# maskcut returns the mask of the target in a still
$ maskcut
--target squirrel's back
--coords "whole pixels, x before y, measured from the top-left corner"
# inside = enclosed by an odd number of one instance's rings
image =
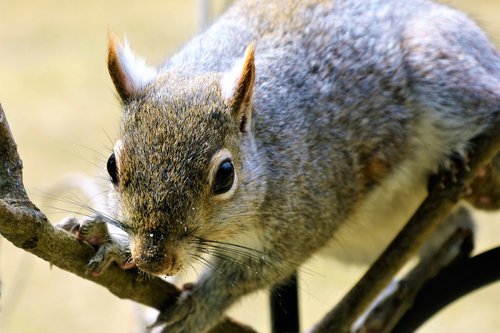
[[[408,125],[423,115],[416,112],[418,103],[428,108],[425,101],[419,100],[419,75],[425,76],[438,61],[444,64],[447,59],[440,58],[441,48],[454,47],[459,51],[470,38],[478,41],[475,45],[483,45],[485,49],[471,50],[493,59],[480,65],[495,66],[496,52],[479,28],[462,13],[427,0],[406,1],[396,0],[310,0],[304,1],[274,0],[244,0],[238,2],[204,33],[194,39],[166,62],[165,69],[195,73],[228,71],[250,43],[255,42],[256,79],[253,102],[258,131],[263,127],[269,134],[298,136],[301,130],[308,132],[331,131],[333,127],[343,137],[356,136],[356,140],[348,140],[361,155],[378,153],[376,147],[396,147],[398,151],[385,153],[393,156],[380,156],[398,163],[399,148],[408,145]],[[275,127],[290,118],[300,119],[301,126]],[[441,36],[440,25],[446,33],[456,30],[456,35]],[[415,68],[428,61],[429,68]],[[296,148],[296,144],[291,137],[288,141]],[[480,114],[469,114],[472,120]],[[477,59],[464,59],[464,64]],[[479,127],[473,130],[472,136],[479,131]],[[427,60],[423,51],[427,47]],[[454,29],[445,30],[447,25]]]
[[[297,210],[306,210],[311,201],[320,210],[333,209],[338,213],[333,219],[372,220],[376,223],[387,216],[385,207],[401,207],[400,214],[393,212],[387,224],[404,223],[425,195],[424,181],[450,153],[464,150],[467,141],[482,130],[489,113],[483,110],[475,110],[452,103],[447,94],[454,90],[469,89],[459,84],[465,77],[457,77],[455,82],[450,82],[446,66],[472,66],[477,59],[491,59],[480,65],[492,67],[500,75],[496,52],[480,29],[462,13],[427,0],[408,1],[394,0],[283,1],[248,0],[239,2],[208,30],[188,44],[165,64],[165,68],[196,73],[206,71],[223,72],[229,70],[248,44],[255,40],[256,79],[253,102],[254,132],[271,174],[269,198],[278,198],[284,191],[290,196],[306,197],[310,200],[297,200]],[[384,243],[390,236],[385,231],[398,228],[381,227],[370,236]],[[353,222],[345,238],[358,239],[360,248],[366,248],[365,237],[353,237],[357,222]],[[474,48],[468,54],[462,51],[470,39],[475,40]],[[353,218],[351,208],[360,200],[365,202]],[[314,188],[315,192],[304,194],[304,188]],[[462,58],[451,59],[451,53],[461,54]],[[337,232],[338,239],[344,238],[343,232]],[[360,199],[369,194],[370,200]],[[435,89],[448,85],[449,89]],[[344,246],[353,254],[352,247]],[[382,189],[371,193],[378,186]]]

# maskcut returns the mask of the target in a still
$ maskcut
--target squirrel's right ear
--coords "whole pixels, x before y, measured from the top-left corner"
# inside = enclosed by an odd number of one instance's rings
[[[126,39],[123,47],[112,34],[109,36],[108,51],[108,70],[112,80],[119,95],[124,102],[125,102],[143,88],[157,76],[157,70],[146,65],[143,59],[140,58],[135,55],[130,48]]]
[[[251,103],[255,79],[254,49],[254,45],[252,42],[246,49],[244,56],[235,63],[230,71],[224,75],[221,81],[221,89],[223,98],[233,111],[233,115],[238,123],[239,127],[242,132],[247,132],[250,130],[251,110]]]

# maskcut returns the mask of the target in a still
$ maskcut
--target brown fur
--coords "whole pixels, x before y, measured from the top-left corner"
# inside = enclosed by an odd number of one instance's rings
[[[108,58],[107,63],[110,76],[114,84],[116,90],[122,100],[125,101],[129,99],[132,95],[133,89],[125,74],[119,57],[117,53],[117,40],[113,35],[109,35],[108,42]]]

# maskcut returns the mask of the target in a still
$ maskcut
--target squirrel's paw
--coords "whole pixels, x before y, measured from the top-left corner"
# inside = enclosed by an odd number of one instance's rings
[[[476,174],[475,180],[468,186],[464,188],[463,197],[466,200],[476,208],[487,210],[495,210],[500,208],[500,152],[491,162]],[[460,176],[464,171],[469,172],[468,166],[469,160],[467,153],[462,154],[454,153],[440,168],[437,174],[430,177],[428,189],[430,190],[437,186],[442,189],[446,189],[450,185],[455,184],[461,181]]]
[[[102,216],[94,216],[83,220],[80,220],[72,217],[65,219],[56,225],[56,227],[62,228],[75,236],[78,240],[88,243],[93,246],[97,250],[96,254],[92,257],[88,264],[88,268],[90,273],[95,276],[102,274],[114,261],[122,268],[127,269],[135,267],[131,259],[128,240],[127,236],[123,234],[115,234],[111,237],[107,224]]]
[[[190,284],[186,287],[183,287],[182,291],[177,300],[176,303],[162,311],[159,315],[156,322],[152,327],[160,326],[164,327],[161,333],[184,333],[197,332],[202,333],[208,331],[210,323],[210,318],[214,318],[210,314],[203,311],[204,309],[210,312],[210,309],[202,306],[203,301],[198,301],[194,292],[193,292],[196,287],[195,285]]]
[[[445,189],[452,185],[456,184],[463,181],[460,176],[465,171],[469,170],[468,162],[469,164],[468,155],[465,153],[463,154],[455,153],[449,157],[449,159],[442,164],[436,174],[432,175],[429,180],[428,187],[429,193],[436,187],[441,189]]]
[[[490,164],[478,173],[476,178],[474,181],[466,191],[464,198],[470,203],[477,208],[487,210],[495,210],[500,208],[500,152]]]

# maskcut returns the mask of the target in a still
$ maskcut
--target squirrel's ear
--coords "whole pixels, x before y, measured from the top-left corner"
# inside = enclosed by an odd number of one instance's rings
[[[240,129],[242,132],[246,132],[250,130],[251,110],[251,102],[255,78],[254,49],[254,44],[252,43],[246,49],[244,57],[238,60],[229,72],[224,75],[221,81],[221,87],[222,95],[225,100],[232,109],[235,117],[239,124]]]
[[[108,70],[112,80],[119,95],[124,102],[143,88],[156,77],[157,73],[156,69],[150,67],[145,64],[144,60],[136,56],[129,47],[127,39],[125,39],[124,47],[119,43],[114,36],[110,35],[109,37],[108,50]]]

